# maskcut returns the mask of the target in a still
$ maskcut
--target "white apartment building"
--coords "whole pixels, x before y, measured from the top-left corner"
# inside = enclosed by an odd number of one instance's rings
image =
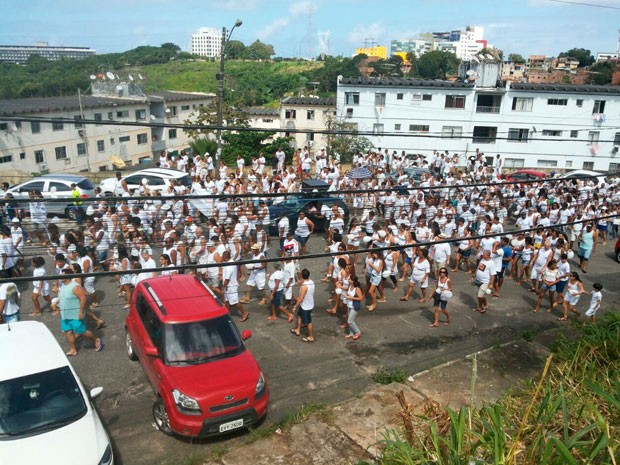
[[[575,169],[591,169],[604,172],[618,172],[620,167],[620,86],[608,86],[507,83],[505,87],[477,87],[474,83],[418,80],[397,78],[363,78],[339,78],[337,96],[337,116],[340,121],[348,122],[377,147],[428,155],[435,150],[459,154],[462,162],[479,148],[489,158],[501,153],[505,168],[539,168],[559,171]]]
[[[96,54],[96,50],[88,47],[54,46],[49,46],[48,42],[36,42],[33,46],[23,45],[0,45],[0,62],[20,64],[26,64],[31,56],[38,55],[50,61],[56,61],[64,58],[71,59],[82,59]]]
[[[209,57],[211,58],[220,56],[222,43],[222,34],[219,29],[210,27],[208,28],[200,28],[196,33],[192,35],[191,42],[191,53],[201,56]]]
[[[174,152],[187,148],[189,139],[182,129],[161,127],[131,126],[103,123],[114,122],[132,122],[182,124],[198,106],[208,105],[215,96],[211,94],[180,92],[165,92],[161,93],[131,97],[97,96],[77,96],[0,100],[0,170],[16,170],[26,173],[103,171],[112,169],[114,160],[120,159],[128,166],[137,164],[144,160],[157,159],[162,151]],[[101,121],[101,124],[84,124],[81,120]],[[13,117],[34,119],[30,121],[11,120]],[[50,122],[38,122],[36,118],[58,120]]]
[[[287,131],[283,133],[286,137],[290,136],[294,138],[294,148],[302,148],[306,146],[313,152],[319,151],[321,147],[327,147],[327,137],[325,134],[315,133],[311,131],[324,131],[331,125],[330,121],[335,121],[336,117],[336,100],[332,98],[300,97],[288,97],[280,101],[280,125],[282,129],[291,130],[303,130],[309,132],[305,133]]]
[[[277,133],[265,140],[265,143],[269,143],[283,135],[278,131],[281,127],[280,118],[280,111],[278,108],[256,107],[251,107],[246,110],[248,119],[248,123],[251,128],[264,129],[272,130]]]

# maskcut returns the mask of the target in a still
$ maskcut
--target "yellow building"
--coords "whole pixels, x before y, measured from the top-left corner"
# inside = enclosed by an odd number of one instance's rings
[[[373,46],[375,47],[357,48],[355,54],[356,55],[364,54],[370,57],[377,57],[386,60],[388,57],[387,47],[383,46]]]

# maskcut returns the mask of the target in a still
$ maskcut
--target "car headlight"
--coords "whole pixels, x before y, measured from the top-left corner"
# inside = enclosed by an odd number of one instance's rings
[[[175,389],[172,393],[175,403],[181,412],[186,411],[196,412],[200,412],[200,407],[197,401],[190,397]]]
[[[265,381],[262,372],[260,372],[258,380],[255,389],[255,397],[258,397],[263,394],[263,393],[265,389]]]
[[[99,465],[110,465],[112,462],[113,457],[111,445],[109,444],[108,444],[99,462]]]

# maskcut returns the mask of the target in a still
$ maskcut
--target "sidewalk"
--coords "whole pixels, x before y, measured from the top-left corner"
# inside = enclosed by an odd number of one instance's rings
[[[531,343],[522,339],[466,356],[410,377],[405,384],[377,385],[355,399],[335,406],[327,413],[310,415],[309,419],[293,426],[287,430],[227,452],[216,463],[226,465],[245,465],[249,463],[256,465],[287,464],[312,465],[355,464],[362,461],[374,461],[378,454],[377,444],[387,429],[402,431],[402,425],[399,414],[401,407],[396,395],[401,390],[414,411],[420,412],[422,404],[430,400],[455,409],[470,402],[474,357],[477,361],[477,368],[474,403],[479,406],[483,403],[490,403],[500,398],[507,390],[528,379],[537,379],[549,353],[549,349],[560,331],[552,330],[533,338]]]

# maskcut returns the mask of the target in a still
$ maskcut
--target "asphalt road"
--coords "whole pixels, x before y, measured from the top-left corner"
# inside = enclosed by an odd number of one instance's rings
[[[357,320],[363,334],[359,341],[346,341],[337,318],[326,314],[328,294],[326,286],[319,282],[326,267],[326,259],[304,261],[302,267],[310,268],[311,278],[318,282],[314,315],[316,342],[309,345],[291,334],[286,320],[267,321],[268,309],[253,302],[245,307],[252,313],[247,323],[237,323],[241,329],[252,329],[253,335],[246,343],[258,360],[267,378],[271,393],[270,411],[267,421],[277,421],[287,412],[305,403],[331,403],[351,398],[373,383],[371,376],[379,367],[402,368],[411,373],[419,372],[446,361],[519,337],[526,331],[538,331],[568,324],[557,322],[558,313],[531,313],[536,297],[510,280],[505,281],[501,298],[492,298],[490,311],[483,315],[473,311],[476,288],[469,284],[463,272],[451,274],[456,289],[449,305],[453,320],[449,326],[429,328],[432,318],[432,303],[417,304],[417,289],[409,302],[401,302],[402,289],[393,294],[390,282],[386,291],[388,302],[380,305],[374,313],[362,311]],[[167,462],[171,464],[196,453],[208,455],[213,448],[233,448],[240,437],[211,440],[190,441],[167,437],[154,429],[151,412],[154,396],[139,363],[127,360],[124,344],[124,309],[113,278],[101,278],[96,282],[101,305],[97,311],[108,325],[96,334],[103,336],[106,346],[102,353],[97,353],[85,342],[72,362],[87,387],[103,386],[104,392],[95,402],[115,445],[118,463],[135,465]],[[591,261],[589,274],[582,276],[587,290],[595,280],[605,284],[603,307],[618,307],[620,283],[618,279],[619,264],[613,259],[613,241],[600,248]],[[64,347],[66,342],[59,328],[59,319],[47,312],[42,317]],[[314,235],[309,242],[309,252],[322,252],[325,241]],[[30,293],[26,290],[22,314],[28,319]],[[578,307],[585,310],[590,298],[584,295]]]

